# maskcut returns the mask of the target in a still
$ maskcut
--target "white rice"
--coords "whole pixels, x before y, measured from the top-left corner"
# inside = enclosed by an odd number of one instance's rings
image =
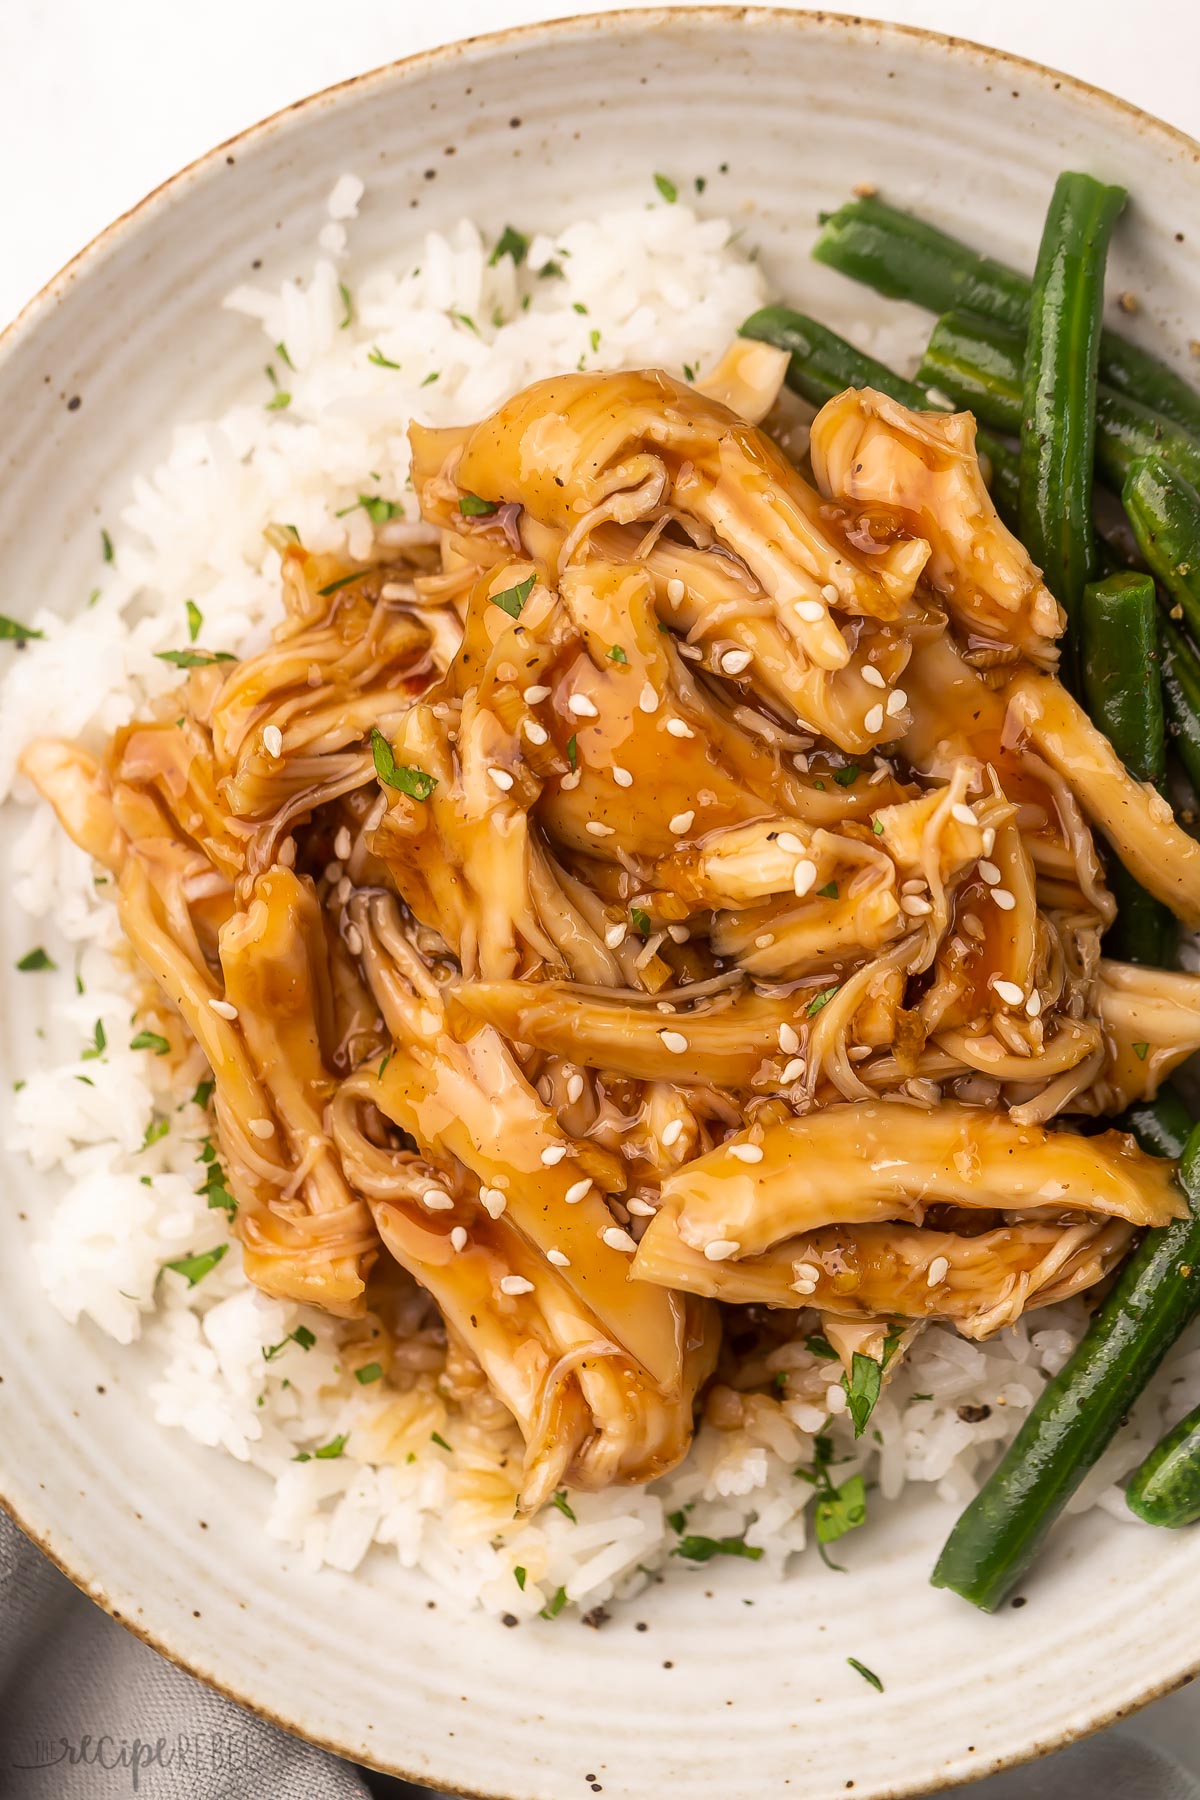
[[[1067,1353],[1085,1314],[1078,1303],[1037,1315],[981,1346],[932,1327],[887,1382],[867,1435],[856,1447],[844,1416],[838,1368],[795,1344],[777,1354],[791,1397],[755,1406],[743,1429],[703,1428],[684,1466],[652,1487],[575,1495],[526,1524],[512,1520],[513,1460],[498,1473],[495,1446],[459,1436],[436,1395],[397,1396],[382,1383],[361,1387],[339,1363],[339,1325],[316,1312],[269,1299],[247,1283],[235,1249],[194,1287],[161,1265],[226,1241],[226,1218],[196,1193],[206,1118],[188,1097],[206,1072],[200,1060],[171,1078],[156,1055],[128,1048],[134,988],[105,889],[43,805],[34,804],[14,860],[14,895],[62,973],[10,978],[54,982],[53,1029],[28,1047],[24,1084],[13,1097],[7,1143],[41,1169],[61,1169],[63,1197],[41,1222],[33,1257],[49,1301],[68,1319],[126,1344],[148,1338],[160,1371],[148,1395],[158,1421],[263,1470],[264,1531],[319,1564],[353,1570],[378,1543],[468,1603],[523,1619],[564,1595],[585,1610],[637,1591],[660,1565],[687,1579],[670,1515],[685,1508],[688,1533],[741,1538],[763,1558],[742,1563],[748,1592],[804,1547],[812,1487],[794,1472],[812,1461],[814,1434],[833,1430],[839,1481],[863,1469],[887,1505],[914,1481],[961,1502]],[[136,481],[113,535],[116,556],[98,569],[96,602],[69,625],[45,607],[31,620],[46,636],[11,657],[0,695],[0,798],[33,799],[12,771],[23,745],[42,732],[101,739],[178,676],[154,654],[187,644],[186,599],[201,607],[205,647],[242,652],[262,644],[279,607],[279,561],[262,536],[269,520],[293,523],[308,548],[368,556],[373,527],[355,500],[363,492],[410,499],[406,427],[411,418],[442,425],[480,417],[528,381],[563,369],[653,365],[702,373],[768,292],[759,269],[732,246],[728,221],[698,218],[682,203],[635,207],[534,239],[520,271],[465,220],[448,235],[429,234],[395,265],[349,276],[340,264],[364,188],[348,174],[333,186],[310,280],[234,291],[226,304],[262,329],[287,405],[269,409],[267,384],[218,419],[181,424],[161,465]],[[1115,1483],[1200,1391],[1200,1348],[1179,1348],[1074,1503],[1129,1518]],[[869,1556],[869,1532],[838,1548],[839,1557]],[[884,357],[900,353],[877,334],[858,337]],[[105,1053],[82,1058],[100,1020]],[[311,1349],[289,1338],[302,1324],[316,1337]],[[345,1434],[342,1456],[312,1455]],[[170,1129],[146,1145],[154,1119]]]

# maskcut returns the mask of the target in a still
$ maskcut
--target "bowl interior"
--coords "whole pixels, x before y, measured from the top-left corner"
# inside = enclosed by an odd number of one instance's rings
[[[552,1800],[577,1792],[650,1798],[685,1783],[694,1800],[790,1790],[813,1800],[919,1792],[1056,1744],[1179,1679],[1197,1656],[1191,1599],[1200,1578],[1200,1537],[1140,1531],[1094,1513],[1058,1536],[1022,1609],[986,1620],[926,1581],[952,1510],[927,1497],[883,1513],[846,1552],[850,1575],[829,1574],[813,1557],[775,1587],[741,1563],[653,1589],[596,1633],[567,1620],[513,1630],[454,1608],[380,1552],[357,1578],[308,1572],[262,1533],[263,1478],[149,1421],[141,1355],[65,1325],[39,1295],[28,1248],[51,1185],[9,1157],[0,1220],[0,1437],[5,1501],[71,1574],[136,1630],[242,1700],[346,1754],[469,1793]],[[97,528],[123,502],[130,474],[157,459],[172,419],[211,415],[262,362],[254,332],[218,308],[221,296],[261,258],[267,278],[303,269],[335,176],[353,170],[369,184],[353,243],[361,263],[401,257],[423,229],[462,217],[547,228],[618,198],[649,198],[652,171],[707,181],[699,209],[728,217],[760,251],[774,290],[835,325],[874,317],[872,298],[807,260],[817,212],[868,180],[998,253],[1030,265],[1054,174],[1077,165],[1130,187],[1110,288],[1140,295],[1139,332],[1181,351],[1200,298],[1200,221],[1194,217],[1194,145],[1117,103],[990,52],[856,21],[743,10],[611,15],[477,41],[378,73],[282,115],[186,172],[84,254],[27,313],[0,355],[0,413],[6,421],[0,541],[11,596],[44,595],[69,613],[85,596]],[[8,975],[0,1022],[0,1092],[7,1095],[37,1025],[39,996]],[[24,924],[0,919],[0,969],[11,971]],[[848,1655],[882,1675],[883,1694],[865,1688]]]

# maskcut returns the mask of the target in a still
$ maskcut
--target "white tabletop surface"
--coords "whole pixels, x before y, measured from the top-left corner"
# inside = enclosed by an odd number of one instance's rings
[[[424,47],[502,27],[585,10],[616,10],[616,0],[442,0],[434,7],[408,0],[0,0],[0,211],[6,231],[0,263],[0,324],[9,319],[66,260],[109,221],[181,165],[258,118],[314,90]],[[939,29],[1034,58],[1108,88],[1200,138],[1200,6],[1181,0],[866,0],[866,15]],[[1173,1750],[1200,1774],[1200,1705],[1187,1689],[1151,1708],[1127,1728]]]

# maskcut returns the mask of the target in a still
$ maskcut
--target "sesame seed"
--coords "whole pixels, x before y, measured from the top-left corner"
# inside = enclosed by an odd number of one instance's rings
[[[609,927],[604,934],[604,940],[607,947],[611,949],[617,949],[624,942],[628,931],[628,926],[623,923],[618,923]]]
[[[633,776],[631,772],[623,767],[614,764],[611,771],[614,782],[621,787],[627,789],[633,785]]]
[[[220,999],[209,999],[209,1006],[219,1016],[227,1020],[236,1020],[238,1016],[238,1009],[230,1003]]]
[[[818,623],[825,619],[826,615],[825,607],[817,600],[801,600],[796,603],[795,609],[798,616],[804,623]]]
[[[1007,1004],[1014,1006],[1023,1005],[1025,998],[1024,991],[1016,984],[1007,980],[995,979],[992,984],[998,997]]]
[[[656,711],[659,704],[659,696],[653,685],[648,682],[643,685],[639,698],[639,708],[643,713],[652,714]]]
[[[687,810],[673,816],[669,822],[669,830],[676,835],[682,834],[689,830],[695,818],[694,810]]]
[[[754,947],[760,949],[764,949],[769,947],[775,943],[775,935],[772,933],[763,933],[757,935],[754,940]]]
[[[705,1259],[712,1261],[718,1261],[725,1260],[737,1254],[741,1246],[737,1241],[716,1239],[709,1242],[704,1248]]]
[[[466,1246],[468,1242],[468,1233],[465,1227],[457,1224],[450,1233],[450,1241],[453,1248],[456,1252],[461,1252]]]
[[[590,835],[599,838],[606,838],[614,834],[614,828],[595,820],[586,822],[585,829]]]
[[[639,1197],[635,1196],[625,1201],[626,1209],[631,1215],[639,1217],[654,1217],[657,1209],[649,1202]]]
[[[532,718],[525,718],[522,722],[522,727],[524,734],[531,743],[538,746],[544,745],[548,740],[549,733],[542,725]]]
[[[778,1048],[786,1054],[793,1055],[798,1051],[800,1042],[798,1033],[791,1024],[785,1022],[780,1024],[777,1036]]]
[[[530,705],[537,705],[549,698],[552,690],[548,685],[534,684],[529,686],[524,690],[523,697],[526,703]]]
[[[669,1148],[677,1141],[684,1129],[683,1121],[677,1118],[669,1121],[662,1131],[660,1141],[663,1147]]]
[[[282,754],[283,744],[282,732],[279,727],[274,725],[269,725],[263,729],[262,736],[263,746],[271,757],[278,757]]]
[[[903,912],[910,916],[928,916],[932,911],[931,903],[917,895],[902,895],[900,905]]]
[[[866,664],[861,669],[862,680],[869,685],[878,689],[883,689],[886,685],[885,679],[879,670],[874,665]]]
[[[808,756],[802,753],[795,753],[792,758],[793,764],[796,770],[802,774],[807,774],[809,771],[809,760]]]
[[[938,1285],[945,1280],[949,1270],[949,1260],[944,1256],[935,1257],[929,1267],[927,1280],[930,1287]]]
[[[958,822],[967,826],[975,826],[978,822],[972,807],[960,802],[952,805],[951,816]]]
[[[1002,887],[994,887],[992,891],[992,897],[999,908],[1004,911],[1014,910],[1016,904],[1015,896],[1008,890]]]
[[[701,661],[703,657],[703,650],[698,646],[681,642],[678,646],[679,655],[690,661]]]
[[[560,778],[560,788],[565,791],[573,790],[579,786],[582,772],[578,768]]]
[[[581,1074],[575,1073],[568,1078],[566,1089],[568,1103],[575,1104],[581,1098],[584,1090],[584,1080]]]
[[[788,831],[778,833],[776,840],[778,848],[790,854],[803,855],[805,847],[802,841],[795,833]]]
[[[1025,1009],[1028,1016],[1035,1019],[1040,1015],[1042,1008],[1042,999],[1038,990],[1034,989],[1030,994],[1025,1004]]]
[[[660,1039],[666,1049],[675,1054],[683,1054],[688,1050],[689,1046],[687,1038],[679,1032],[670,1030],[663,1030],[659,1032]]]
[[[809,1295],[816,1292],[817,1282],[799,1278],[790,1284],[793,1291],[803,1296]]]
[[[264,1139],[271,1137],[275,1130],[274,1122],[268,1118],[252,1118],[248,1121],[249,1129],[257,1138]]]
[[[636,1240],[624,1229],[615,1225],[603,1231],[602,1240],[607,1247],[629,1254],[635,1253],[637,1248]]]
[[[982,846],[984,855],[990,857],[994,849],[995,837],[995,827],[987,827],[982,834]]]
[[[429,1211],[444,1211],[453,1210],[454,1202],[451,1196],[443,1190],[435,1187],[429,1187],[421,1196],[422,1203]]]
[[[832,584],[825,584],[821,590],[823,598],[830,604],[834,604],[838,601],[839,597],[838,589]]]
[[[761,1146],[750,1143],[737,1143],[729,1146],[730,1155],[740,1161],[751,1164],[763,1161],[764,1152]]]
[[[678,606],[684,599],[686,590],[683,581],[677,578],[671,578],[666,585],[666,591],[667,597],[672,606]]]
[[[542,1150],[540,1158],[543,1165],[549,1167],[554,1166],[561,1162],[567,1155],[567,1147],[563,1145],[551,1145]]]
[[[673,923],[667,925],[667,933],[673,943],[680,945],[688,941],[691,935],[689,928],[681,924]]]
[[[864,717],[864,727],[867,732],[873,734],[877,732],[882,728],[884,719],[884,709],[882,705],[877,703],[868,710]]]
[[[994,863],[982,859],[977,866],[982,879],[991,886],[997,883],[1001,880],[1001,871]]]
[[[480,1203],[492,1219],[498,1219],[506,1209],[506,1196],[499,1190],[493,1187],[481,1186],[479,1193]]]
[[[801,1262],[794,1265],[793,1274],[798,1279],[814,1283],[819,1282],[821,1271],[819,1266],[810,1262]]]
[[[721,671],[728,675],[738,675],[748,668],[752,660],[751,652],[743,649],[736,649],[724,653],[720,661]]]
[[[344,940],[347,948],[353,956],[361,956],[363,948],[363,944],[360,932],[353,924],[348,924],[345,929]]]
[[[586,1198],[592,1184],[589,1178],[583,1178],[570,1186],[566,1191],[564,1198],[566,1204],[575,1205],[580,1203]]]
[[[798,1080],[805,1074],[805,1064],[802,1058],[796,1057],[790,1060],[783,1069],[781,1079],[784,1084],[790,1084]]]
[[[501,1293],[508,1296],[519,1296],[533,1291],[533,1283],[524,1277],[513,1275],[508,1275],[501,1278],[499,1285]]]
[[[334,848],[336,857],[344,863],[350,857],[352,850],[352,839],[349,829],[343,825],[338,831],[335,837]]]
[[[817,873],[816,864],[806,859],[798,862],[795,867],[793,877],[793,886],[796,896],[802,897],[809,892],[815,883]]]
[[[513,776],[507,771],[501,768],[493,766],[488,768],[488,773],[491,779],[498,788],[506,792],[512,789],[514,782]]]
[[[553,1266],[565,1268],[570,1266],[570,1259],[560,1250],[555,1247],[547,1251],[547,1259]]]
[[[674,737],[681,739],[690,739],[694,737],[694,733],[684,720],[677,718],[667,720],[666,727],[667,732]]]
[[[895,688],[886,702],[886,711],[889,717],[895,717],[903,711],[907,704],[908,697],[906,691],[901,688]]]

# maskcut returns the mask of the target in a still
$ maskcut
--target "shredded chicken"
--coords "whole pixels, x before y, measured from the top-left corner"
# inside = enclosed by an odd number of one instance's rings
[[[1200,853],[1160,797],[1132,780],[1053,674],[1061,615],[1024,550],[998,520],[980,476],[969,417],[914,414],[869,390],[837,396],[812,423],[810,483],[758,427],[774,403],[787,358],[740,341],[699,390],[657,372],[561,376],[529,387],[476,426],[410,432],[424,526],[402,558],[349,569],[281,539],[285,615],[270,646],[237,663],[211,662],[101,748],[41,742],[23,764],[76,842],[112,873],[128,941],[213,1067],[213,1125],[249,1276],[265,1290],[342,1316],[384,1318],[401,1281],[391,1366],[445,1356],[445,1395],[512,1419],[526,1443],[521,1506],[539,1506],[558,1486],[649,1480],[686,1454],[697,1398],[725,1357],[709,1406],[744,1416],[755,1363],[731,1371],[722,1328],[737,1306],[765,1304],[784,1331],[824,1328],[841,1357],[905,1343],[930,1318],[979,1338],[1107,1276],[1135,1238],[1181,1212],[1173,1171],[1116,1130],[1078,1129],[1147,1096],[1200,1042],[1200,977],[1114,963],[1100,948],[1115,911],[1104,868],[1114,854],[1188,925],[1200,923]],[[442,1316],[442,1349],[410,1296],[423,1288]]]

